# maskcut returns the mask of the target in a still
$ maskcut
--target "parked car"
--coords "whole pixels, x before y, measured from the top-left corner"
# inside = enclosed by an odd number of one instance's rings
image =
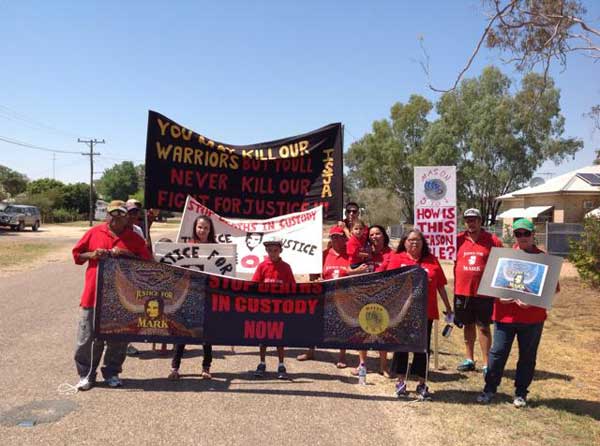
[[[26,226],[30,226],[33,231],[37,231],[41,223],[41,218],[39,209],[35,206],[17,205],[10,204],[0,210],[0,226],[10,226],[13,230],[22,231],[24,230]]]

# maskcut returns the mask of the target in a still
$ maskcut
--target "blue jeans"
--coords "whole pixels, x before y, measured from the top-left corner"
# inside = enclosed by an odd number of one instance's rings
[[[526,398],[529,386],[533,378],[536,362],[537,351],[541,338],[544,322],[532,324],[518,323],[502,323],[496,322],[493,343],[489,354],[488,369],[485,379],[484,392],[495,393],[501,381],[506,363],[511,350],[514,338],[517,337],[519,352],[515,380],[515,395]]]

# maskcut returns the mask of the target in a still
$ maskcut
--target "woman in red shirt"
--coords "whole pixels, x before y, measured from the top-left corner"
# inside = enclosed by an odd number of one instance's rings
[[[195,244],[206,243],[217,243],[216,239],[214,226],[212,221],[209,216],[201,215],[194,221],[192,239],[189,243]],[[167,379],[176,380],[180,378],[179,369],[186,344],[177,344],[175,347],[171,365],[171,371]],[[210,369],[212,361],[212,344],[203,344],[203,357],[201,378],[206,379],[211,379]]]
[[[506,362],[510,353],[515,336],[519,347],[519,351],[515,377],[515,395],[513,403],[516,408],[526,407],[528,388],[534,376],[538,348],[547,314],[545,309],[525,304],[519,300],[505,299],[496,299],[494,303],[493,316],[495,327],[493,342],[489,355],[488,371],[485,377],[485,385],[482,393],[478,396],[477,401],[486,404],[491,402],[501,381]],[[535,244],[535,228],[532,222],[526,219],[518,219],[513,224],[513,233],[517,242],[512,248],[535,254],[544,253]]]
[[[370,249],[369,258],[367,259],[368,271],[372,272],[378,269],[383,262],[388,259],[389,255],[393,252],[389,246],[390,239],[385,229],[379,225],[372,225],[368,231],[368,238]],[[387,361],[387,351],[379,351],[380,365],[379,373],[389,379],[390,377]],[[366,364],[367,354],[367,350],[361,350],[359,353],[359,364]],[[352,370],[352,374],[356,376],[358,375],[358,368]]]
[[[402,238],[395,253],[390,254],[377,270],[384,271],[405,266],[418,265],[427,272],[428,280],[428,293],[427,312],[428,324],[427,328],[428,340],[428,352],[430,348],[431,335],[433,320],[439,318],[437,299],[437,294],[440,294],[447,313],[451,313],[451,308],[445,288],[447,281],[444,273],[436,257],[431,254],[426,240],[420,230],[414,229]],[[420,398],[431,398],[426,382],[427,358],[427,353],[415,353],[410,372],[418,377],[419,382],[416,391]],[[408,352],[395,352],[393,359],[393,367],[398,375],[398,381],[396,385],[396,396],[402,396],[407,394],[405,379],[408,375]]]

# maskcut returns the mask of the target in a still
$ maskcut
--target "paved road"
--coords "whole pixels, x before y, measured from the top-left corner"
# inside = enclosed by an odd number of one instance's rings
[[[169,359],[155,356],[148,345],[141,345],[141,357],[126,359],[123,376],[125,387],[117,390],[100,387],[73,395],[58,394],[57,388],[62,382],[75,383],[77,379],[72,359],[80,291],[83,283],[84,268],[65,261],[61,261],[0,280],[0,301],[3,310],[0,317],[0,434],[2,445],[33,444],[208,444],[222,445],[285,444],[323,445],[344,443],[363,444],[408,444],[409,424],[399,422],[400,405],[391,395],[393,384],[376,375],[369,375],[371,384],[360,388],[346,370],[340,372],[332,364],[334,352],[320,352],[320,361],[301,363],[292,358],[287,362],[292,381],[281,382],[271,376],[258,382],[250,374],[257,362],[256,348],[237,348],[233,355],[228,347],[216,347],[212,382],[198,379],[201,359],[200,350],[193,347],[190,358],[183,358],[182,373],[187,374],[181,382],[171,382],[165,379],[169,369]],[[14,426],[17,421],[30,419],[59,418],[54,421],[38,424],[34,428]],[[267,359],[269,369],[275,368],[276,358],[270,355]],[[289,352],[290,358],[299,352],[294,350]]]

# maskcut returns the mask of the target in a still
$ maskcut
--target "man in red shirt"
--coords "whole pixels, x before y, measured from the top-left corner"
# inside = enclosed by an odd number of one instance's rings
[[[147,248],[144,240],[128,228],[128,217],[124,202],[114,199],[107,208],[108,216],[107,221],[88,230],[75,246],[72,251],[75,263],[81,265],[88,262],[85,278],[84,290],[81,296],[81,314],[77,338],[77,345],[74,357],[80,380],[76,387],[80,390],[88,390],[96,383],[96,370],[99,364],[104,348],[104,342],[94,339],[93,330],[96,300],[96,277],[99,260],[108,257],[137,257],[151,261],[151,255]],[[106,351],[104,355],[104,365],[101,370],[103,376],[109,387],[121,387],[122,383],[118,376],[126,356],[127,342],[106,342]]]
[[[282,244],[280,239],[272,238],[268,238],[263,243],[268,254],[268,258],[259,264],[251,280],[255,282],[286,284],[284,283],[295,284],[296,282],[290,265],[281,259]],[[287,379],[287,372],[284,363],[284,346],[277,346],[277,350],[279,362],[278,369],[278,379]],[[260,345],[260,362],[254,374],[257,377],[263,377],[266,371],[266,346]]]
[[[459,326],[464,325],[464,337],[466,349],[466,359],[456,368],[460,371],[475,371],[474,348],[476,337],[479,332],[479,342],[483,359],[482,373],[487,373],[488,356],[491,344],[491,332],[490,328],[494,299],[489,297],[479,296],[477,291],[492,247],[503,247],[502,242],[494,235],[482,229],[482,216],[478,209],[471,208],[466,210],[463,215],[467,230],[458,234],[457,243],[457,256],[454,267],[454,299],[455,323]]]

